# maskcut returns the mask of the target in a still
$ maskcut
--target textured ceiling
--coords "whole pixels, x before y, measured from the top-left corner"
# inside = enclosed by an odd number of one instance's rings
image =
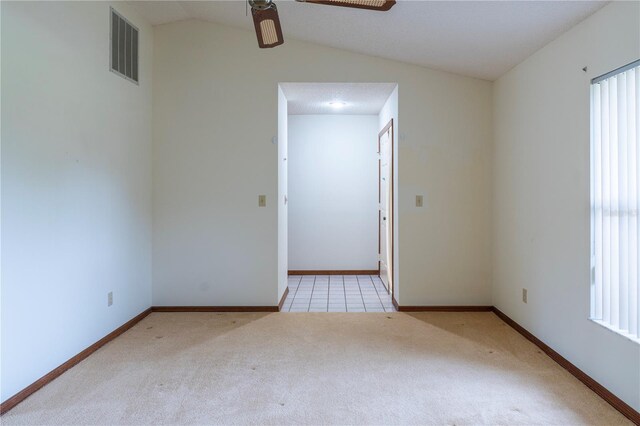
[[[432,68],[484,79],[494,80],[564,32],[606,4],[602,1],[418,1],[400,0],[389,12],[381,12],[304,3],[287,0],[276,0],[285,39],[298,39],[347,50],[411,63]],[[141,15],[154,25],[187,19],[199,19],[242,28],[253,32],[253,24],[250,16],[245,16],[245,1],[139,1],[131,2]]]
[[[292,115],[309,114],[378,114],[396,85],[395,83],[279,83],[288,101],[288,114]],[[342,102],[346,104],[338,109],[331,105],[330,102]]]

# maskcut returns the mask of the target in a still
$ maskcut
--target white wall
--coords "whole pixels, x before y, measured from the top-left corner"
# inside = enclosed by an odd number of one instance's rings
[[[207,22],[189,20],[154,27],[154,188],[153,301],[154,305],[276,305],[278,298],[278,221],[276,208],[278,161],[277,148],[270,141],[277,131],[277,83],[282,82],[398,82],[402,140],[398,141],[399,250],[401,254],[400,304],[421,305],[452,304],[489,304],[491,300],[490,279],[490,211],[491,83],[396,62],[292,40],[275,49],[257,49],[254,33]],[[420,209],[413,206],[416,191],[425,195],[426,206]],[[257,208],[257,194],[267,194],[268,208]]]
[[[378,157],[377,153],[378,115],[290,115],[289,120],[289,154],[288,158],[289,178],[289,270],[378,270]]]
[[[640,58],[640,2],[617,2],[607,6],[542,49],[495,82],[494,231],[494,303],[497,307],[636,409],[640,411],[640,346],[588,320],[590,303],[590,189],[590,154],[589,93],[590,79]],[[521,288],[528,288],[528,304],[521,303]],[[587,65],[588,73],[581,71]]]
[[[151,98],[152,28],[139,19],[122,3],[114,6],[140,29],[140,86],[135,85],[109,71],[109,4],[89,2],[58,3],[3,2],[1,8],[2,90],[1,97],[2,225],[1,320],[1,400],[5,400],[150,306],[151,278]],[[107,294],[113,290],[115,304],[107,308]]]
[[[288,281],[288,202],[284,202],[288,196],[288,107],[287,100],[281,88],[278,85],[278,127],[277,142],[278,160],[278,196],[277,201],[278,229],[278,300],[280,300],[286,290]]]

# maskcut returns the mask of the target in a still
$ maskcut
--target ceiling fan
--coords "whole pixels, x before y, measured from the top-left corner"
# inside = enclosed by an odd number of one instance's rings
[[[258,42],[260,48],[271,48],[283,44],[284,40],[280,24],[277,8],[273,0],[248,0],[251,10]],[[328,5],[382,11],[387,11],[397,2],[394,0],[295,0],[301,2]]]

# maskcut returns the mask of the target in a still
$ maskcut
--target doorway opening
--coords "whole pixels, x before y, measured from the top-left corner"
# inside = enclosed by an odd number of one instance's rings
[[[397,143],[397,117],[398,91],[396,83],[280,83],[278,89],[278,294],[281,310],[287,312],[393,312],[398,293],[397,230]]]

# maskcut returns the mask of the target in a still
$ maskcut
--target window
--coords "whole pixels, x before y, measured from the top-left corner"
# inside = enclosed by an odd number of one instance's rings
[[[112,71],[131,81],[138,83],[138,29],[130,23],[111,7],[111,17],[110,44],[111,48],[110,55],[110,67]]]
[[[591,86],[591,319],[639,343],[640,319],[640,296],[638,278],[640,229],[638,216],[640,197],[640,146],[640,60],[593,80]]]

